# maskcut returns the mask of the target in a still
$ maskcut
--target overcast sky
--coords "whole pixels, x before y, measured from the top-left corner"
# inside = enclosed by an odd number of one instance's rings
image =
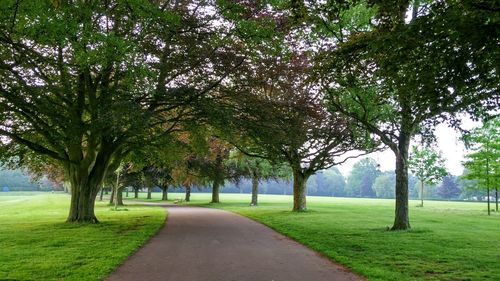
[[[456,175],[461,175],[463,171],[463,167],[461,163],[464,159],[465,152],[465,148],[463,144],[460,140],[460,134],[453,129],[441,124],[436,127],[437,145],[438,149],[441,150],[442,154],[446,161],[446,167],[449,173]],[[380,165],[380,169],[383,171],[395,170],[395,158],[394,154],[390,149],[382,152],[373,153],[365,157],[370,157],[376,160]],[[341,165],[337,166],[344,176],[347,176],[352,168],[353,164],[360,160],[360,158],[356,159],[352,159]],[[467,117],[462,118],[463,128],[468,129],[479,126],[481,124],[471,120]]]

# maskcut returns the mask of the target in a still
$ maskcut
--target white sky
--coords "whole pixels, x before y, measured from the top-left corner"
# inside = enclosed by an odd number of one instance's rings
[[[441,150],[442,154],[446,161],[446,167],[449,173],[453,175],[461,175],[463,171],[463,167],[461,163],[464,159],[464,155],[466,154],[466,150],[463,144],[460,140],[460,134],[453,129],[444,124],[441,124],[436,127],[437,144],[436,145],[439,150]],[[390,150],[385,151],[370,154],[364,157],[370,157],[376,160],[380,165],[380,169],[383,171],[395,170],[395,158],[394,153]],[[353,165],[363,157],[352,159],[341,165],[337,166],[344,176],[348,176]],[[480,126],[480,122],[475,122],[465,116],[461,119],[463,123],[462,127],[468,130],[475,127]]]

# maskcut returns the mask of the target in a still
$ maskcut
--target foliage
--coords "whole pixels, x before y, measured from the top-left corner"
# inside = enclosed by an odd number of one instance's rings
[[[423,146],[419,149],[417,146],[413,146],[408,162],[410,170],[417,178],[420,186],[419,190],[421,202],[421,206],[423,207],[423,200],[425,196],[425,191],[424,184],[432,186],[437,184],[440,180],[448,174],[445,167],[445,161],[442,157],[440,152],[438,152],[433,148],[429,146]],[[450,196],[456,192],[456,190],[452,191],[445,191],[449,185],[445,185],[447,187],[437,192],[439,193],[443,192],[442,196]],[[446,199],[451,197],[442,197]]]
[[[445,176],[442,182],[437,191],[440,197],[444,199],[455,199],[459,196],[461,191],[458,186],[456,177],[452,176]]]
[[[470,134],[464,136],[464,140],[469,147],[470,151],[466,156],[467,160],[463,163],[466,168],[467,169],[463,179],[476,180],[477,187],[484,188],[498,186],[500,182],[500,118],[498,117],[487,121],[483,126],[484,127],[474,129]]]
[[[372,187],[373,183],[380,173],[378,165],[374,159],[370,158],[364,158],[355,163],[347,179],[347,183],[346,190],[347,195],[353,197],[375,197],[375,193]]]
[[[408,186],[407,163],[410,138],[420,132],[429,134],[436,123],[445,122],[457,127],[461,121],[454,114],[464,110],[475,116],[484,116],[487,111],[497,109],[499,61],[500,48],[497,41],[500,23],[494,9],[476,4],[472,1],[439,1],[415,7],[412,20],[406,20],[406,14],[410,8],[409,1],[403,1],[396,5],[388,4],[383,1],[374,1],[378,8],[372,22],[378,22],[363,28],[357,28],[355,33],[351,28],[338,32],[320,31],[321,35],[329,36],[334,44],[317,55],[316,64],[330,110],[355,119],[357,124],[367,129],[394,152],[396,159],[396,215],[393,229],[410,229],[408,211]],[[336,22],[334,17],[327,22]]]
[[[419,149],[417,146],[413,146],[412,151],[410,155],[409,162],[409,166],[412,173],[422,182],[430,185],[437,184],[442,178],[448,174],[445,168],[445,161],[442,156],[440,152],[437,152],[433,147],[424,146]]]
[[[394,198],[395,190],[395,173],[393,172],[385,172],[381,174],[375,179],[375,180],[372,187],[375,192],[377,198]]]
[[[0,188],[7,187],[12,191],[34,191],[39,189],[39,185],[31,181],[29,176],[21,170],[0,170]]]
[[[314,193],[308,186],[308,194],[318,196],[325,196],[342,197],[346,195],[346,190],[345,192],[346,185],[346,181],[344,177],[340,172],[337,167],[333,167],[321,171],[312,176],[311,177],[310,182],[316,183],[316,189]]]
[[[97,221],[92,211],[93,200],[108,170],[118,165],[125,156],[138,147],[151,144],[177,130],[180,121],[192,118],[193,107],[198,99],[216,87],[242,61],[233,47],[239,40],[230,34],[232,25],[220,24],[224,21],[217,8],[206,2],[188,1],[162,4],[143,0],[129,2],[117,1],[88,1],[61,2],[54,6],[49,0],[32,3],[8,0],[0,6],[0,126],[0,156],[7,158],[17,157],[20,165],[33,158],[22,157],[33,151],[47,161],[64,169],[66,179],[71,182],[74,199],[68,221]],[[206,9],[213,9],[215,13],[207,13]]]

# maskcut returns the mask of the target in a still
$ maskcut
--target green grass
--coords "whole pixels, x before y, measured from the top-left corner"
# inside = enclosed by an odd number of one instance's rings
[[[81,225],[64,223],[69,208],[69,196],[58,193],[28,193],[14,192],[0,193],[0,280],[100,280],[105,277],[150,237],[162,226],[166,216],[165,209],[156,207],[128,206],[115,211],[105,203],[96,203],[96,214],[101,223],[96,225]]]
[[[221,204],[208,204],[211,195],[192,193],[192,204],[220,208],[233,211],[263,223],[280,232],[367,277],[371,280],[500,280],[500,214],[494,213],[488,218],[485,203],[427,201],[424,208],[417,208],[418,201],[410,201],[411,231],[387,231],[387,227],[391,226],[393,221],[394,200],[308,197],[308,211],[301,213],[291,212],[292,202],[291,196],[268,195],[260,196],[259,207],[249,207],[250,194],[221,194]],[[171,194],[170,199],[181,198],[182,194]],[[153,198],[159,199],[159,194],[154,194]]]

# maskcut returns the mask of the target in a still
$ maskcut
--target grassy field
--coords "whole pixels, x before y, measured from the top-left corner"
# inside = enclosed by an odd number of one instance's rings
[[[410,201],[411,231],[393,232],[385,230],[393,223],[393,200],[308,197],[308,211],[303,213],[291,213],[292,201],[291,196],[268,195],[260,196],[260,206],[249,208],[250,194],[221,194],[221,204],[208,204],[211,195],[207,194],[192,193],[192,204],[221,208],[236,212],[265,224],[365,276],[372,280],[500,280],[500,214],[494,213],[488,218],[485,203],[428,201],[423,208],[417,207],[418,201]],[[182,194],[170,194],[170,199],[182,198]],[[152,199],[159,199],[160,195],[156,193]]]
[[[118,211],[113,211],[104,203],[98,203],[96,207],[96,214],[101,223],[97,225],[77,225],[64,223],[69,208],[69,196],[64,194],[11,192],[7,193],[0,192],[0,280],[100,280],[108,274],[158,230],[165,220],[166,214],[163,208],[153,207],[127,206]]]

